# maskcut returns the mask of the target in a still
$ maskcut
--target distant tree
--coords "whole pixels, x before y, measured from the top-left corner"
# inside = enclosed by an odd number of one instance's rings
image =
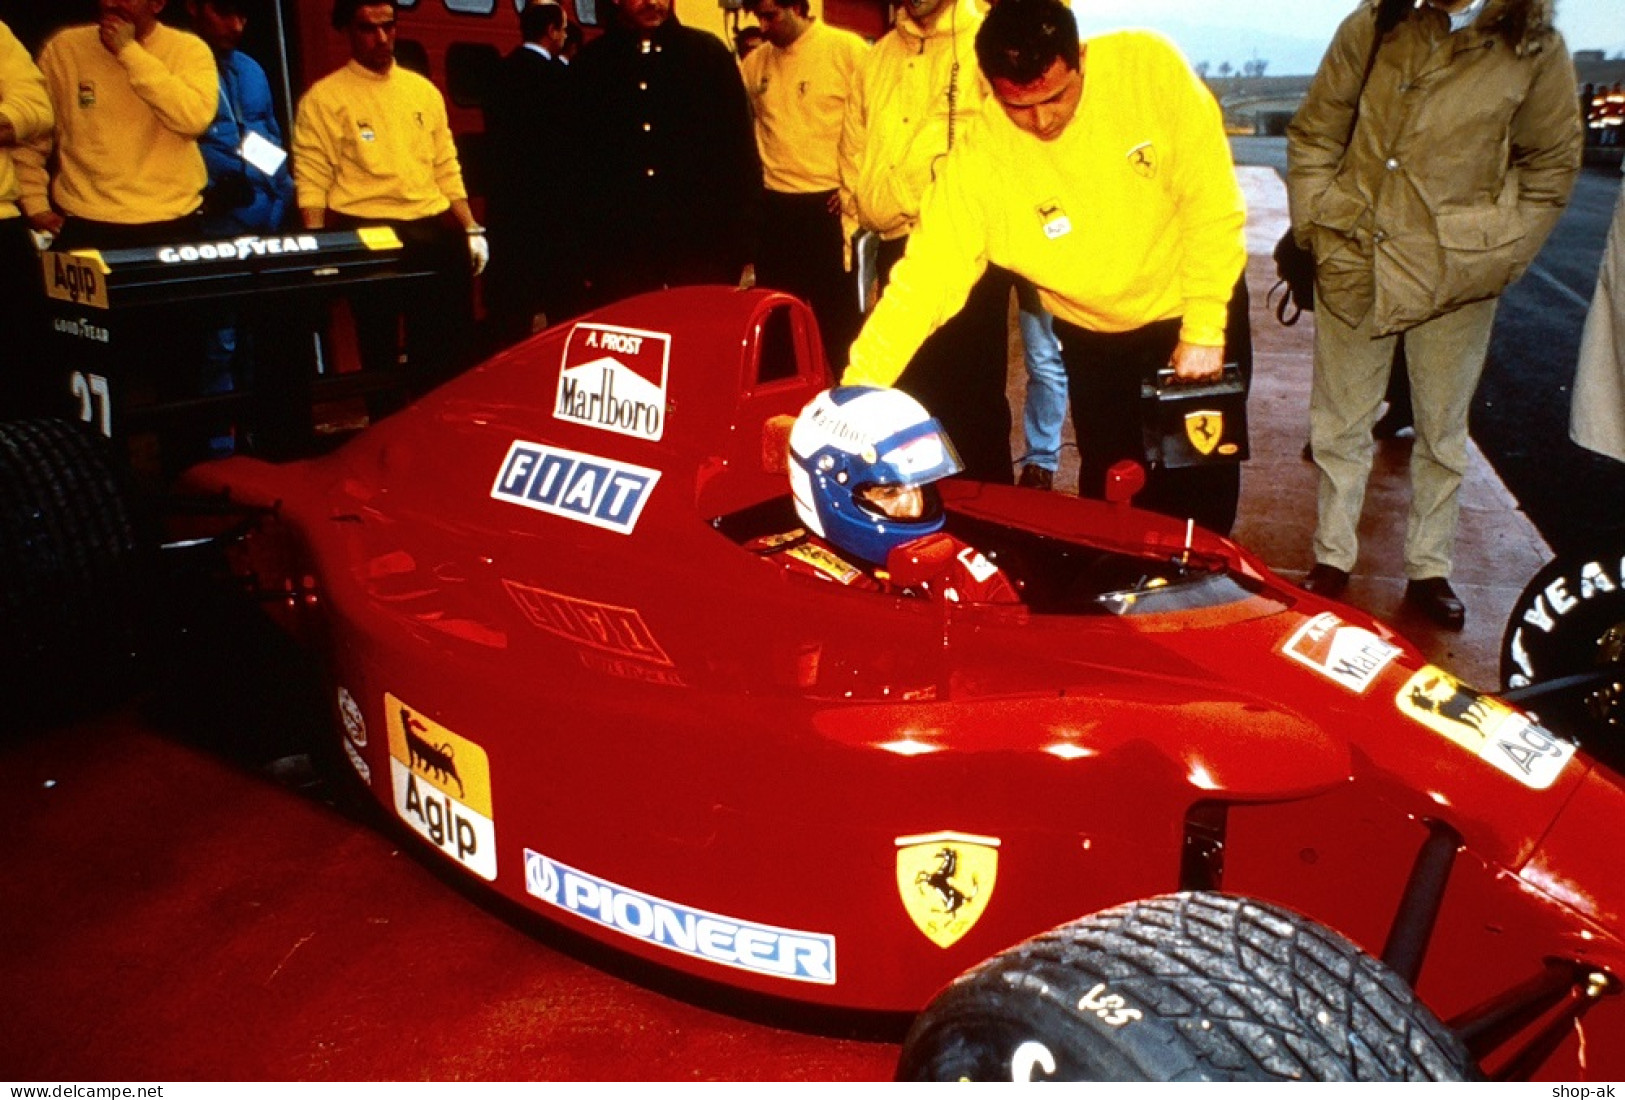
[[[1269,60],[1256,58],[1244,63],[1243,70],[1246,76],[1254,78],[1262,78],[1269,64]]]
[[[1220,78],[1228,78],[1234,70],[1230,62],[1222,61],[1218,68],[1218,74]]]
[[[1194,71],[1201,79],[1206,80],[1211,67],[1211,63],[1205,60],[1203,60],[1194,65]]]

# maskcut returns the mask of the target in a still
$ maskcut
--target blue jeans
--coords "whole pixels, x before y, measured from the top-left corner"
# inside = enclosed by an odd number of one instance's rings
[[[1053,317],[1040,304],[1035,286],[1024,280],[1017,280],[1018,321],[1023,343],[1027,385],[1023,422],[1026,450],[1020,462],[1056,472],[1068,396],[1067,377],[1054,327]]]

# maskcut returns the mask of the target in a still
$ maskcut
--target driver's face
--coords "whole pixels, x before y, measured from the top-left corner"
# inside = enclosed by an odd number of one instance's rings
[[[922,518],[925,508],[924,495],[921,488],[892,485],[876,485],[865,488],[862,493],[865,503],[877,511],[893,519],[912,520]]]

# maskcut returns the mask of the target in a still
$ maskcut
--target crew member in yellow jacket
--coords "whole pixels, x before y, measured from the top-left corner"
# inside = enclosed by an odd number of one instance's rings
[[[35,412],[35,388],[39,381],[35,365],[44,361],[38,350],[42,327],[39,261],[18,203],[20,196],[14,153],[17,146],[49,141],[53,123],[53,110],[44,79],[25,48],[5,24],[0,21],[0,305],[7,313],[7,363],[0,367],[0,417],[23,415]]]
[[[762,28],[766,41],[742,61],[741,68],[752,109],[764,176],[763,227],[755,258],[758,285],[785,290],[804,298],[815,311],[828,354],[842,356],[856,334],[861,320],[855,286],[844,270],[843,230],[839,194],[838,148],[849,90],[870,47],[853,32],[827,25],[810,14],[809,0],[742,0]]]
[[[218,104],[218,75],[212,51],[198,36],[162,24],[158,19],[166,0],[101,0],[99,23],[62,29],[47,42],[38,57],[55,112],[56,169],[48,180],[44,144],[21,145],[17,152],[22,207],[34,229],[57,234],[57,247],[137,247],[196,236],[207,174],[198,139],[214,120]]]
[[[396,64],[394,54],[398,6],[395,0],[337,0],[331,24],[347,36],[350,62],[314,83],[299,103],[292,143],[296,201],[306,228],[351,228],[362,225],[391,225],[420,264],[437,270],[439,278],[416,281],[405,294],[366,294],[352,300],[364,365],[377,370],[392,367],[399,358],[398,331],[404,313],[406,330],[406,363],[411,390],[424,390],[461,368],[473,323],[471,275],[479,275],[490,258],[484,231],[472,214],[442,95],[429,80]],[[383,412],[391,402],[379,402],[372,411]]]
[[[884,286],[919,223],[922,202],[933,181],[941,179],[951,155],[980,111],[987,90],[975,63],[974,38],[983,16],[976,0],[902,0],[892,28],[867,54],[848,98],[839,150],[843,220],[848,234],[860,230],[879,236],[877,277]],[[1011,482],[1010,410],[1005,396],[1011,278],[1001,267],[983,269],[943,317],[944,326],[929,339],[917,341],[889,381],[928,407],[954,441],[969,478],[1006,483]],[[829,354],[836,363],[846,348],[831,346]]]
[[[1245,210],[1216,103],[1173,45],[1149,31],[1115,31],[1080,44],[1073,15],[1059,0],[1000,0],[978,32],[975,52],[993,97],[938,171],[903,259],[851,352],[843,384],[890,385],[898,381],[916,348],[954,313],[990,261],[1029,279],[1054,317],[1068,376],[1071,407],[1081,455],[1080,494],[1099,497],[1112,462],[1143,456],[1139,402],[1141,379],[1170,364],[1184,381],[1217,377],[1226,361],[1250,360],[1243,283]],[[1153,472],[1142,504],[1226,532],[1233,522],[1239,476],[1234,465]]]

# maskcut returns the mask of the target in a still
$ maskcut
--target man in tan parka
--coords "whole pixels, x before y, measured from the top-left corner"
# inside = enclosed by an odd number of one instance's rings
[[[1317,329],[1309,433],[1320,480],[1314,566],[1303,586],[1335,598],[1343,590],[1358,553],[1357,529],[1373,455],[1372,430],[1385,390],[1395,342],[1403,332],[1413,390],[1417,437],[1411,459],[1412,498],[1405,545],[1406,601],[1442,628],[1461,630],[1466,611],[1449,584],[1460,484],[1467,466],[1467,411],[1484,365],[1498,295],[1532,262],[1567,202],[1580,161],[1582,137],[1572,62],[1552,19],[1552,0],[1363,0],[1337,31],[1289,131],[1289,193],[1294,234],[1315,253]]]

